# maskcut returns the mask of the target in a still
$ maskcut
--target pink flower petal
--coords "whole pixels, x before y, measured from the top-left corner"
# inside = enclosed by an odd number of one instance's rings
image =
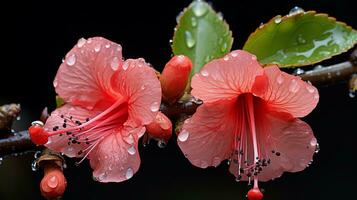
[[[89,111],[80,107],[76,106],[72,106],[68,104],[66,104],[52,112],[50,116],[47,120],[44,127],[46,131],[51,131],[56,126],[61,127],[64,123],[64,118],[61,117],[62,115],[67,117],[72,116],[74,121],[78,121],[85,122],[87,118],[92,118],[100,112],[93,111]],[[78,152],[84,149],[89,145],[84,144],[86,143],[68,145],[70,135],[62,134],[64,135],[56,135],[49,137],[49,142],[45,146],[50,149],[55,151],[64,153],[67,157],[81,157],[84,155],[79,155]],[[67,126],[76,126],[70,119],[66,121]]]
[[[141,135],[143,128],[145,132],[145,128],[141,127],[136,129],[129,129],[127,128],[119,130],[116,134],[112,134],[107,137],[100,142],[97,147],[93,150],[89,156],[91,166],[93,169],[93,175],[98,181],[103,182],[119,182],[124,181],[131,178],[138,170],[140,165],[140,158],[138,148],[138,136]]]
[[[306,168],[311,161],[316,148],[317,142],[309,125],[299,119],[290,117],[278,112],[269,112],[265,109],[262,109],[264,105],[258,105],[256,113],[256,125],[258,138],[258,142],[261,153],[265,158],[269,158],[271,161],[267,167],[263,167],[263,170],[259,173],[258,177],[260,181],[267,181],[281,176],[283,172],[296,172],[301,171]],[[232,162],[230,168],[230,172],[237,176],[238,174],[238,165]],[[242,180],[248,180],[247,176],[242,174]],[[279,156],[276,155],[278,151]]]
[[[192,164],[198,167],[205,168],[209,166],[217,166],[221,161],[226,159],[229,157],[232,150],[233,134],[232,134],[234,126],[235,114],[235,100],[222,100],[215,103],[205,103],[197,109],[196,113],[189,119],[185,121],[182,130],[178,136],[178,144],[182,151]]]
[[[319,99],[319,95],[317,89],[313,86],[303,81],[298,77],[288,74],[279,70],[276,66],[263,68],[268,81],[268,87],[261,93],[257,95],[265,100],[269,105],[271,110],[289,113],[295,117],[303,117],[310,113],[316,106]]]
[[[58,71],[53,84],[60,97],[64,98],[65,101],[75,105],[79,105],[88,109],[97,108],[101,105],[108,107],[116,98],[116,94],[110,89],[110,79],[115,70],[122,67],[122,49],[120,45],[100,37],[96,37],[94,38],[89,38],[87,41],[82,38],[66,56]]]
[[[243,93],[250,92],[254,82],[257,75],[262,75],[263,71],[255,56],[247,52],[239,50],[236,50],[227,55],[223,58],[214,60],[205,65],[201,70],[200,73],[195,74],[192,80],[192,90],[191,94],[196,97],[206,102],[211,102],[227,98],[234,98]]]
[[[161,99],[161,88],[160,83],[155,73],[154,69],[150,67],[143,59],[127,59],[123,64],[121,70],[118,70],[113,76],[111,80],[111,84],[114,90],[125,96],[129,98],[129,103],[128,101],[129,109],[129,122],[127,123],[134,122],[140,125],[144,124],[148,124],[153,121],[160,107]]]

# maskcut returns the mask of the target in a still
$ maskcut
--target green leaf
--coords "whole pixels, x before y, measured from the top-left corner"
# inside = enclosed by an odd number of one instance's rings
[[[357,41],[357,31],[343,23],[335,21],[335,18],[330,17],[326,14],[318,14],[314,11],[305,12],[301,11],[283,17],[277,16],[265,24],[260,26],[255,32],[250,35],[243,48],[244,49],[256,55],[261,63],[266,64],[277,64],[281,67],[304,66],[316,63],[342,53],[353,47]]]
[[[174,55],[186,55],[191,59],[193,66],[190,77],[191,77],[196,73],[208,62],[214,59],[222,57],[230,51],[233,41],[232,34],[227,23],[223,19],[221,14],[217,14],[211,7],[210,5],[203,1],[198,0],[191,3],[178,17],[178,24],[175,30],[172,47]]]
[[[57,94],[56,99],[56,108],[58,108],[64,105],[65,103],[64,99],[63,99],[59,96]]]

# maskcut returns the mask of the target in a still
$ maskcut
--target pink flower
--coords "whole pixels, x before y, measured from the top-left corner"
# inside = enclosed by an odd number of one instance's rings
[[[153,121],[159,109],[161,98],[160,84],[153,69],[142,59],[128,59],[124,61],[122,57],[122,49],[120,45],[99,37],[86,40],[82,38],[66,56],[58,71],[53,83],[58,95],[64,99],[66,104],[52,112],[44,127],[49,136],[49,140],[45,146],[56,151],[61,152],[70,157],[75,157],[90,158],[90,166],[94,169],[93,175],[99,182],[118,182],[130,179],[140,166],[140,159],[138,151],[138,139],[144,134],[146,125]]]
[[[297,118],[303,117],[310,113],[318,103],[319,97],[317,89],[311,85],[302,81],[299,77],[293,76],[279,70],[278,66],[270,66],[263,68],[257,61],[255,56],[244,51],[237,50],[232,52],[221,59],[214,60],[204,66],[199,73],[192,78],[192,94],[204,102],[190,119],[186,120],[178,137],[178,143],[183,152],[192,164],[201,168],[219,165],[222,160],[230,159],[230,172],[235,175],[237,180],[247,180],[254,179],[254,188],[258,190],[258,180],[265,181],[281,176],[283,172],[298,172],[307,167],[311,160],[317,145],[317,141],[309,125]],[[250,199],[258,199],[263,197],[254,190]]]

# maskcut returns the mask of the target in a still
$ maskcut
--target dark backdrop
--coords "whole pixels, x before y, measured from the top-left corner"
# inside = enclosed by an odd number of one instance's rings
[[[54,107],[54,92],[52,81],[63,56],[70,50],[80,37],[102,36],[121,44],[123,48],[124,57],[129,58],[143,57],[159,70],[171,56],[169,41],[173,34],[173,29],[176,24],[175,17],[191,1],[118,1],[111,3],[102,0],[95,3],[85,2],[80,3],[68,2],[27,3],[15,2],[10,5],[2,5],[2,26],[1,31],[4,35],[1,43],[0,104],[12,102],[21,103],[23,110],[22,119],[14,124],[17,130],[25,129],[31,121],[36,119],[44,106]],[[245,183],[236,183],[233,176],[227,171],[228,165],[223,162],[218,168],[200,169],[192,166],[184,157],[177,146],[175,140],[171,140],[165,149],[160,149],[153,143],[140,150],[142,162],[139,172],[130,180],[122,183],[102,184],[91,180],[91,170],[86,161],[76,168],[70,160],[65,171],[69,184],[63,199],[221,199],[243,199],[248,188]],[[357,100],[349,98],[345,82],[331,87],[320,88],[321,98],[319,105],[305,120],[311,125],[322,149],[319,154],[315,155],[313,164],[302,172],[292,174],[286,173],[280,178],[260,185],[265,189],[265,199],[353,199],[356,183],[353,182],[357,177],[354,173],[356,169],[354,165],[357,129],[355,125],[356,121]],[[265,22],[277,14],[286,14],[293,6],[299,6],[307,10],[315,10],[326,13],[357,28],[356,9],[349,0],[329,1],[325,0],[305,1],[263,1],[251,0],[246,2],[211,0],[215,9],[223,13],[232,30],[235,39],[233,48],[237,49],[241,47],[248,36],[261,22]],[[33,159],[33,155],[5,158],[0,166],[0,200],[17,199],[41,199],[38,185],[42,175],[31,171],[30,164]],[[341,61],[347,58],[347,53],[324,63],[329,64]]]

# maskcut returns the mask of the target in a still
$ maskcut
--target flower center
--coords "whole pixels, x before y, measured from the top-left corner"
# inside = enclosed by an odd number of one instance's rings
[[[127,99],[123,98],[118,98],[112,105],[92,119],[88,118],[84,121],[82,120],[76,119],[72,116],[60,115],[64,122],[57,126],[53,127],[52,131],[48,131],[47,133],[50,137],[55,136],[63,136],[68,138],[68,145],[81,145],[85,144],[81,150],[77,151],[78,155],[85,153],[84,157],[79,163],[83,161],[96,146],[107,136],[111,134],[116,133],[116,129],[120,128],[127,119],[128,115],[128,110]]]

